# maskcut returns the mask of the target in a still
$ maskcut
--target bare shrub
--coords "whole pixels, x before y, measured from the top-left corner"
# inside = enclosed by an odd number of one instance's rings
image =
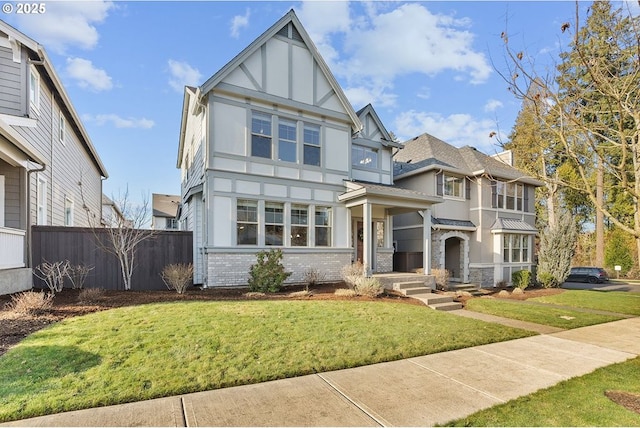
[[[504,280],[503,280],[496,282],[496,283],[495,287],[500,288],[505,288],[507,286],[507,282]]]
[[[498,293],[498,297],[507,297],[511,294],[506,290],[502,290]]]
[[[94,269],[94,266],[76,265],[69,265],[67,275],[69,278],[73,289],[83,289],[87,277],[90,271]]]
[[[190,262],[189,264],[170,264],[164,267],[160,275],[161,275],[163,281],[167,286],[170,289],[176,290],[178,294],[183,294],[191,283],[191,280],[193,276],[193,266]]]
[[[354,289],[357,295],[372,297],[376,297],[382,294],[384,291],[383,287],[377,278],[371,277],[362,277],[357,280],[355,284]]]
[[[105,290],[101,288],[89,288],[87,289],[82,289],[79,294],[78,297],[79,302],[84,303],[95,303],[100,301],[104,298]]]
[[[326,276],[325,273],[320,272],[317,268],[308,268],[304,273],[303,279],[305,283],[305,291],[309,292],[309,288],[317,285],[324,280]]]
[[[10,311],[20,315],[36,315],[45,312],[52,307],[54,294],[52,293],[28,291],[20,293],[11,296],[11,302],[9,302],[7,306]]]
[[[445,269],[433,269],[432,268],[431,273],[435,278],[436,285],[438,289],[445,290],[449,289],[448,288],[449,275],[449,271]]]
[[[357,295],[354,289],[336,289],[334,293],[336,296],[343,297],[354,297]]]
[[[265,297],[266,295],[265,293],[261,292],[248,292],[242,295],[247,298],[258,298]]]
[[[303,290],[289,293],[288,297],[296,298],[299,297],[309,297],[313,295],[313,292],[308,290]]]
[[[34,275],[45,282],[52,293],[61,292],[64,286],[64,280],[68,275],[70,264],[68,260],[51,263],[46,261],[35,267],[33,270]]]
[[[356,261],[356,262],[342,267],[340,273],[343,280],[348,286],[354,288],[356,283],[358,279],[364,277],[364,265],[360,261]]]

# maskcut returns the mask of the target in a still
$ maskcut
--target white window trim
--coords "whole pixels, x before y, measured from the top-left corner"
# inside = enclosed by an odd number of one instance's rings
[[[38,173],[37,177],[36,194],[36,225],[47,225],[48,221],[47,191],[47,179],[41,175],[43,174]]]
[[[29,102],[31,106],[35,109],[35,111],[39,113],[40,107],[40,76],[34,65],[30,65],[29,85]],[[31,80],[32,76],[35,77],[35,87],[32,87],[32,82]],[[32,100],[31,93],[33,91],[34,95]]]
[[[65,197],[64,212],[64,220],[65,226],[70,227],[74,226],[74,202],[72,198],[67,196]],[[68,208],[70,211],[70,215],[68,219],[67,215],[67,212]]]
[[[466,189],[465,182],[465,178],[445,173],[443,173],[442,180],[442,193],[443,197],[447,199],[458,200],[465,200],[465,187]],[[447,195],[446,190],[447,178],[452,178],[460,180],[460,196],[452,195]]]
[[[59,124],[59,138],[60,142],[64,145],[66,144],[65,140],[66,130],[66,120],[62,112],[63,111],[60,111]]]

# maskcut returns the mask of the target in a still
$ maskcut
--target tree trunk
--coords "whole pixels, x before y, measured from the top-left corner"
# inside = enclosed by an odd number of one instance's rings
[[[596,235],[595,265],[600,267],[604,266],[604,212],[600,209],[596,209],[595,229]],[[596,180],[596,195],[597,207],[604,207],[604,173],[602,160],[598,157],[596,169],[597,169]]]

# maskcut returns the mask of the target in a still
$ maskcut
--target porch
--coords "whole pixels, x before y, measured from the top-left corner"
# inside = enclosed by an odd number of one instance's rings
[[[385,185],[353,181],[347,181],[345,184],[347,191],[339,196],[338,200],[344,203],[349,210],[351,221],[351,229],[354,252],[354,260],[358,260],[363,263],[366,275],[385,273],[393,271],[393,216],[410,212],[423,212],[422,240],[426,243],[431,242],[431,206],[442,201],[442,198],[431,196],[421,192]],[[429,250],[423,256],[424,275],[429,275],[431,267],[431,256]],[[424,245],[429,249],[431,245]]]

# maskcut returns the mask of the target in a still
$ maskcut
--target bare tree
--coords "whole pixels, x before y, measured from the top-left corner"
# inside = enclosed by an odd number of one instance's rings
[[[142,241],[153,238],[157,232],[145,228],[149,221],[150,213],[148,197],[143,197],[142,202],[136,205],[132,202],[127,188],[124,193],[112,198],[114,205],[119,211],[118,215],[111,215],[105,223],[105,227],[100,227],[103,219],[101,215],[97,216],[93,213],[87,211],[98,245],[106,252],[112,254],[118,259],[125,290],[130,290],[132,285],[131,280],[135,267],[137,248]],[[96,231],[101,228],[100,234]],[[104,238],[106,234],[106,243]]]
[[[562,52],[555,74],[537,73],[527,52],[513,50],[506,33],[501,34],[505,43],[509,69],[503,76],[509,84],[509,88],[517,97],[533,106],[539,124],[544,132],[560,145],[565,161],[576,173],[565,177],[553,176],[547,178],[548,182],[566,189],[572,189],[585,195],[600,215],[596,226],[600,228],[603,218],[634,237],[640,252],[640,19],[621,9],[613,10],[610,2],[595,2],[591,5],[584,26],[579,18],[579,3],[576,1],[576,14],[573,24],[564,23],[559,30],[570,38],[570,49]],[[532,93],[527,89],[533,84],[539,85],[542,90]],[[559,152],[553,151],[545,154],[557,159]],[[603,179],[607,180],[605,196]],[[622,203],[629,209],[619,209]]]

